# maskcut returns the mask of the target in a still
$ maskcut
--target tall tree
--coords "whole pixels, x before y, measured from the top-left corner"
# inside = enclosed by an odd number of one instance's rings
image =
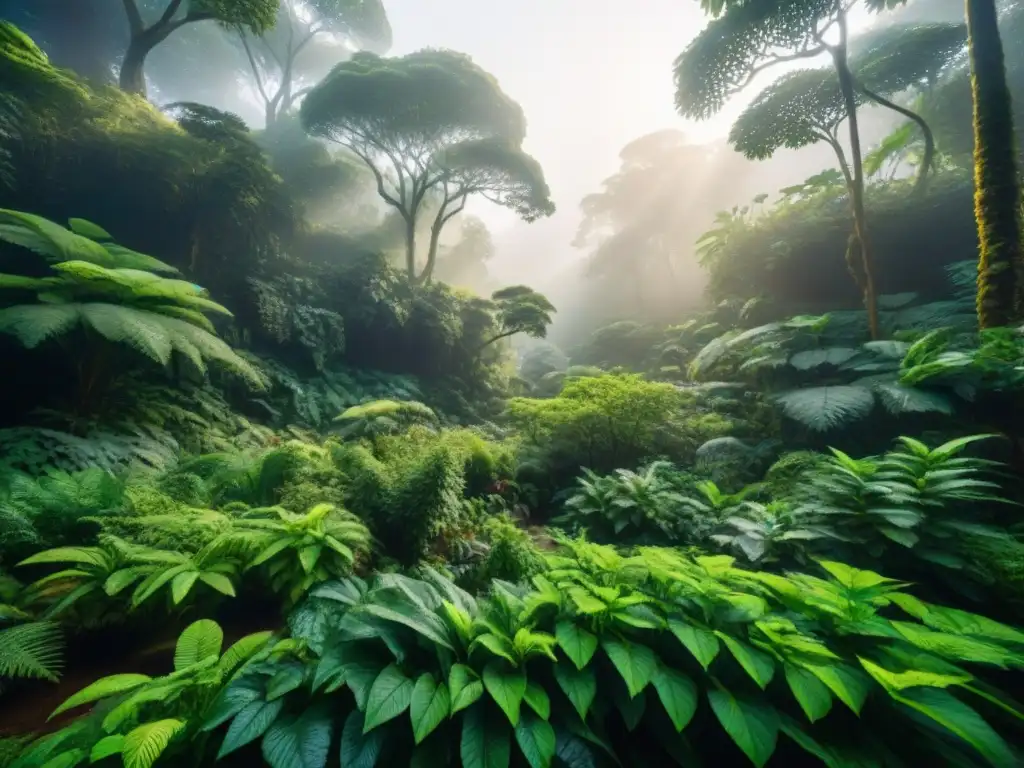
[[[980,327],[987,328],[1007,324],[1024,314],[1024,254],[1022,250],[1021,189],[1016,156],[1012,101],[1007,81],[996,0],[966,0],[968,22],[974,125],[975,207],[980,243],[977,306]]]
[[[850,157],[850,198],[854,228],[850,246],[859,252],[863,296],[872,338],[880,337],[873,261],[864,200],[865,183],[859,119],[857,114],[858,86],[849,59],[849,14],[859,0],[762,0],[752,3],[741,0],[701,0],[703,7],[717,16],[677,59],[675,67],[677,108],[684,116],[705,119],[718,112],[732,95],[750,85],[759,74],[777,65],[827,55],[832,59],[846,116]],[[902,5],[906,0],[863,0],[872,9]]]
[[[177,30],[187,25],[204,21],[216,21],[222,24],[247,28],[255,34],[260,34],[271,28],[276,20],[280,0],[166,0],[154,21],[148,21],[144,17],[145,2],[140,4],[140,0],[121,0],[130,30],[130,41],[121,63],[119,79],[121,88],[126,91],[146,95],[145,62],[150,52]]]
[[[307,88],[303,88],[305,80],[321,78],[339,59],[347,57],[350,49],[365,49],[382,55],[390,48],[392,35],[386,11],[380,0],[281,0],[276,23],[272,28],[254,36],[245,25],[237,25],[238,38],[246,56],[254,84],[264,107],[266,127],[272,126],[280,115],[288,111]]]
[[[441,232],[446,224],[463,210],[468,199],[476,195],[514,211],[527,221],[553,213],[554,207],[539,164],[521,149],[526,123],[521,107],[501,90],[496,80],[463,54],[442,50],[424,50],[401,57],[385,58],[363,51],[335,67],[302,101],[300,115],[305,128],[313,135],[336,142],[357,155],[373,172],[380,198],[400,214],[406,229],[406,270],[410,279],[428,283],[433,274]],[[437,201],[423,271],[417,265],[416,228],[429,197]]]

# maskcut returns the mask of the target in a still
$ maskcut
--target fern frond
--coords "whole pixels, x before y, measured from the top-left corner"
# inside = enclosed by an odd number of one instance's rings
[[[58,681],[63,659],[63,641],[58,623],[41,621],[28,623],[0,630],[0,676],[15,678],[32,678]]]
[[[53,262],[77,259],[99,264],[103,264],[111,261],[111,256],[99,243],[75,233],[47,219],[33,214],[5,209],[0,209],[0,240],[23,247]]]
[[[814,431],[824,432],[860,419],[866,417],[874,407],[875,397],[871,390],[861,386],[849,385],[814,387],[792,390],[779,394],[775,398],[786,416],[800,423]]]

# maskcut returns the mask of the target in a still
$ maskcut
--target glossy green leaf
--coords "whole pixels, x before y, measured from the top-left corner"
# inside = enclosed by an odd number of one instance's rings
[[[289,720],[277,720],[266,733],[261,745],[263,758],[271,768],[325,768],[332,739],[333,723],[332,714],[328,705],[323,703],[306,709],[296,718]]]
[[[451,706],[448,688],[445,683],[436,683],[432,675],[424,673],[417,680],[412,693],[410,711],[415,743],[420,744],[442,722],[448,717]]]
[[[556,738],[554,730],[547,721],[527,712],[515,728],[515,736],[519,747],[531,768],[550,768],[556,749]]]
[[[653,684],[661,702],[677,731],[681,732],[690,721],[696,712],[698,701],[698,690],[696,684],[687,676],[663,665],[658,668],[652,680]]]
[[[755,765],[761,768],[768,762],[775,750],[778,736],[779,724],[774,710],[755,703],[739,700],[727,691],[718,689],[708,691],[708,699],[717,718],[725,730],[737,745]]]
[[[990,764],[999,768],[1009,768],[1020,765],[1013,751],[992,727],[973,709],[960,701],[947,691],[936,688],[912,688],[891,694],[894,699],[928,717],[969,743],[988,760]]]
[[[814,722],[828,714],[832,705],[832,697],[829,689],[825,684],[809,671],[791,664],[785,664],[784,669],[786,680],[799,704],[810,721]]]
[[[121,751],[124,768],[151,768],[170,743],[173,738],[185,728],[186,722],[175,719],[165,719],[159,721],[141,724],[125,735]]]
[[[677,619],[669,619],[669,627],[672,632],[703,667],[706,671],[720,650],[720,642],[713,632],[687,624]]]
[[[508,768],[511,756],[510,729],[507,720],[489,707],[477,705],[468,710],[464,716],[460,747],[460,754],[463,768]]]
[[[262,736],[277,718],[283,709],[284,699],[280,698],[270,702],[258,700],[244,707],[231,722],[217,756],[218,760]]]
[[[340,750],[340,760],[341,768],[374,768],[380,758],[387,735],[386,729],[376,729],[364,735],[364,720],[363,713],[357,710],[353,710],[349,714],[343,727]]]
[[[132,674],[126,673],[105,677],[93,683],[70,697],[63,703],[50,715],[50,719],[67,710],[111,696],[132,690],[152,680],[149,676],[138,674]]]
[[[475,703],[483,695],[484,687],[478,675],[470,668],[461,664],[454,664],[449,674],[449,690],[451,701],[451,714],[453,715]]]
[[[755,682],[763,689],[767,687],[774,675],[775,667],[772,657],[763,652],[756,649],[721,632],[716,632],[717,636],[724,642],[732,654]]]
[[[647,646],[625,640],[606,639],[602,643],[603,648],[624,681],[631,697],[639,694],[648,685],[658,666],[657,658],[652,650]]]
[[[538,716],[545,720],[550,719],[550,700],[547,693],[542,686],[534,681],[528,681],[524,700]]]
[[[385,668],[374,682],[370,690],[365,713],[364,734],[403,713],[410,706],[414,685],[396,665],[392,664]]]
[[[562,662],[555,666],[554,672],[557,683],[566,695],[579,715],[581,719],[585,720],[597,693],[597,682],[593,671],[589,667],[582,670],[577,669],[572,665]]]
[[[559,645],[566,654],[574,663],[579,670],[588,664],[596,650],[598,643],[597,636],[567,620],[563,620],[556,623],[555,635]]]
[[[526,677],[522,670],[509,668],[503,662],[493,661],[486,666],[483,673],[483,680],[485,688],[494,700],[506,714],[511,724],[516,725],[519,719],[521,704],[526,692],[527,682]]]

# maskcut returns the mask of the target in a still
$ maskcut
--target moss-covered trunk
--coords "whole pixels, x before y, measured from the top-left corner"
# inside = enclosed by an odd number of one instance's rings
[[[1011,97],[1007,82],[996,0],[966,0],[974,118],[975,209],[980,243],[978,273],[977,309],[980,327],[987,328],[1005,325],[1021,317],[1024,277],[1022,273],[1020,184],[1016,162]]]

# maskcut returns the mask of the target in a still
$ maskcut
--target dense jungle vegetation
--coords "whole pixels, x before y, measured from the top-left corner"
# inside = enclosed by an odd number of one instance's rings
[[[965,0],[945,22],[921,18],[928,0],[699,0],[709,20],[675,62],[675,104],[681,117],[709,120],[766,68],[784,67],[733,123],[726,146],[695,145],[675,130],[642,136],[622,150],[620,170],[581,202],[581,311],[559,328],[553,293],[541,285],[501,285],[487,269],[495,247],[486,223],[464,211],[468,200],[506,208],[529,223],[555,212],[541,164],[527,152],[524,109],[471,57],[441,48],[391,56],[392,26],[381,0],[3,0],[0,4],[0,623],[0,767],[13,768],[197,766],[566,768],[643,765],[1022,766],[1024,758],[1024,585],[1024,263],[1021,183],[1024,137],[1024,2]],[[743,201],[687,181],[817,144],[835,159],[805,181]],[[221,95],[243,82],[259,101],[263,125],[250,126]],[[164,99],[183,80],[201,81],[210,103]],[[848,17],[868,10],[880,21],[855,35]],[[709,280],[702,293],[679,276],[699,265]],[[886,126],[882,141],[866,139],[869,119]]]

